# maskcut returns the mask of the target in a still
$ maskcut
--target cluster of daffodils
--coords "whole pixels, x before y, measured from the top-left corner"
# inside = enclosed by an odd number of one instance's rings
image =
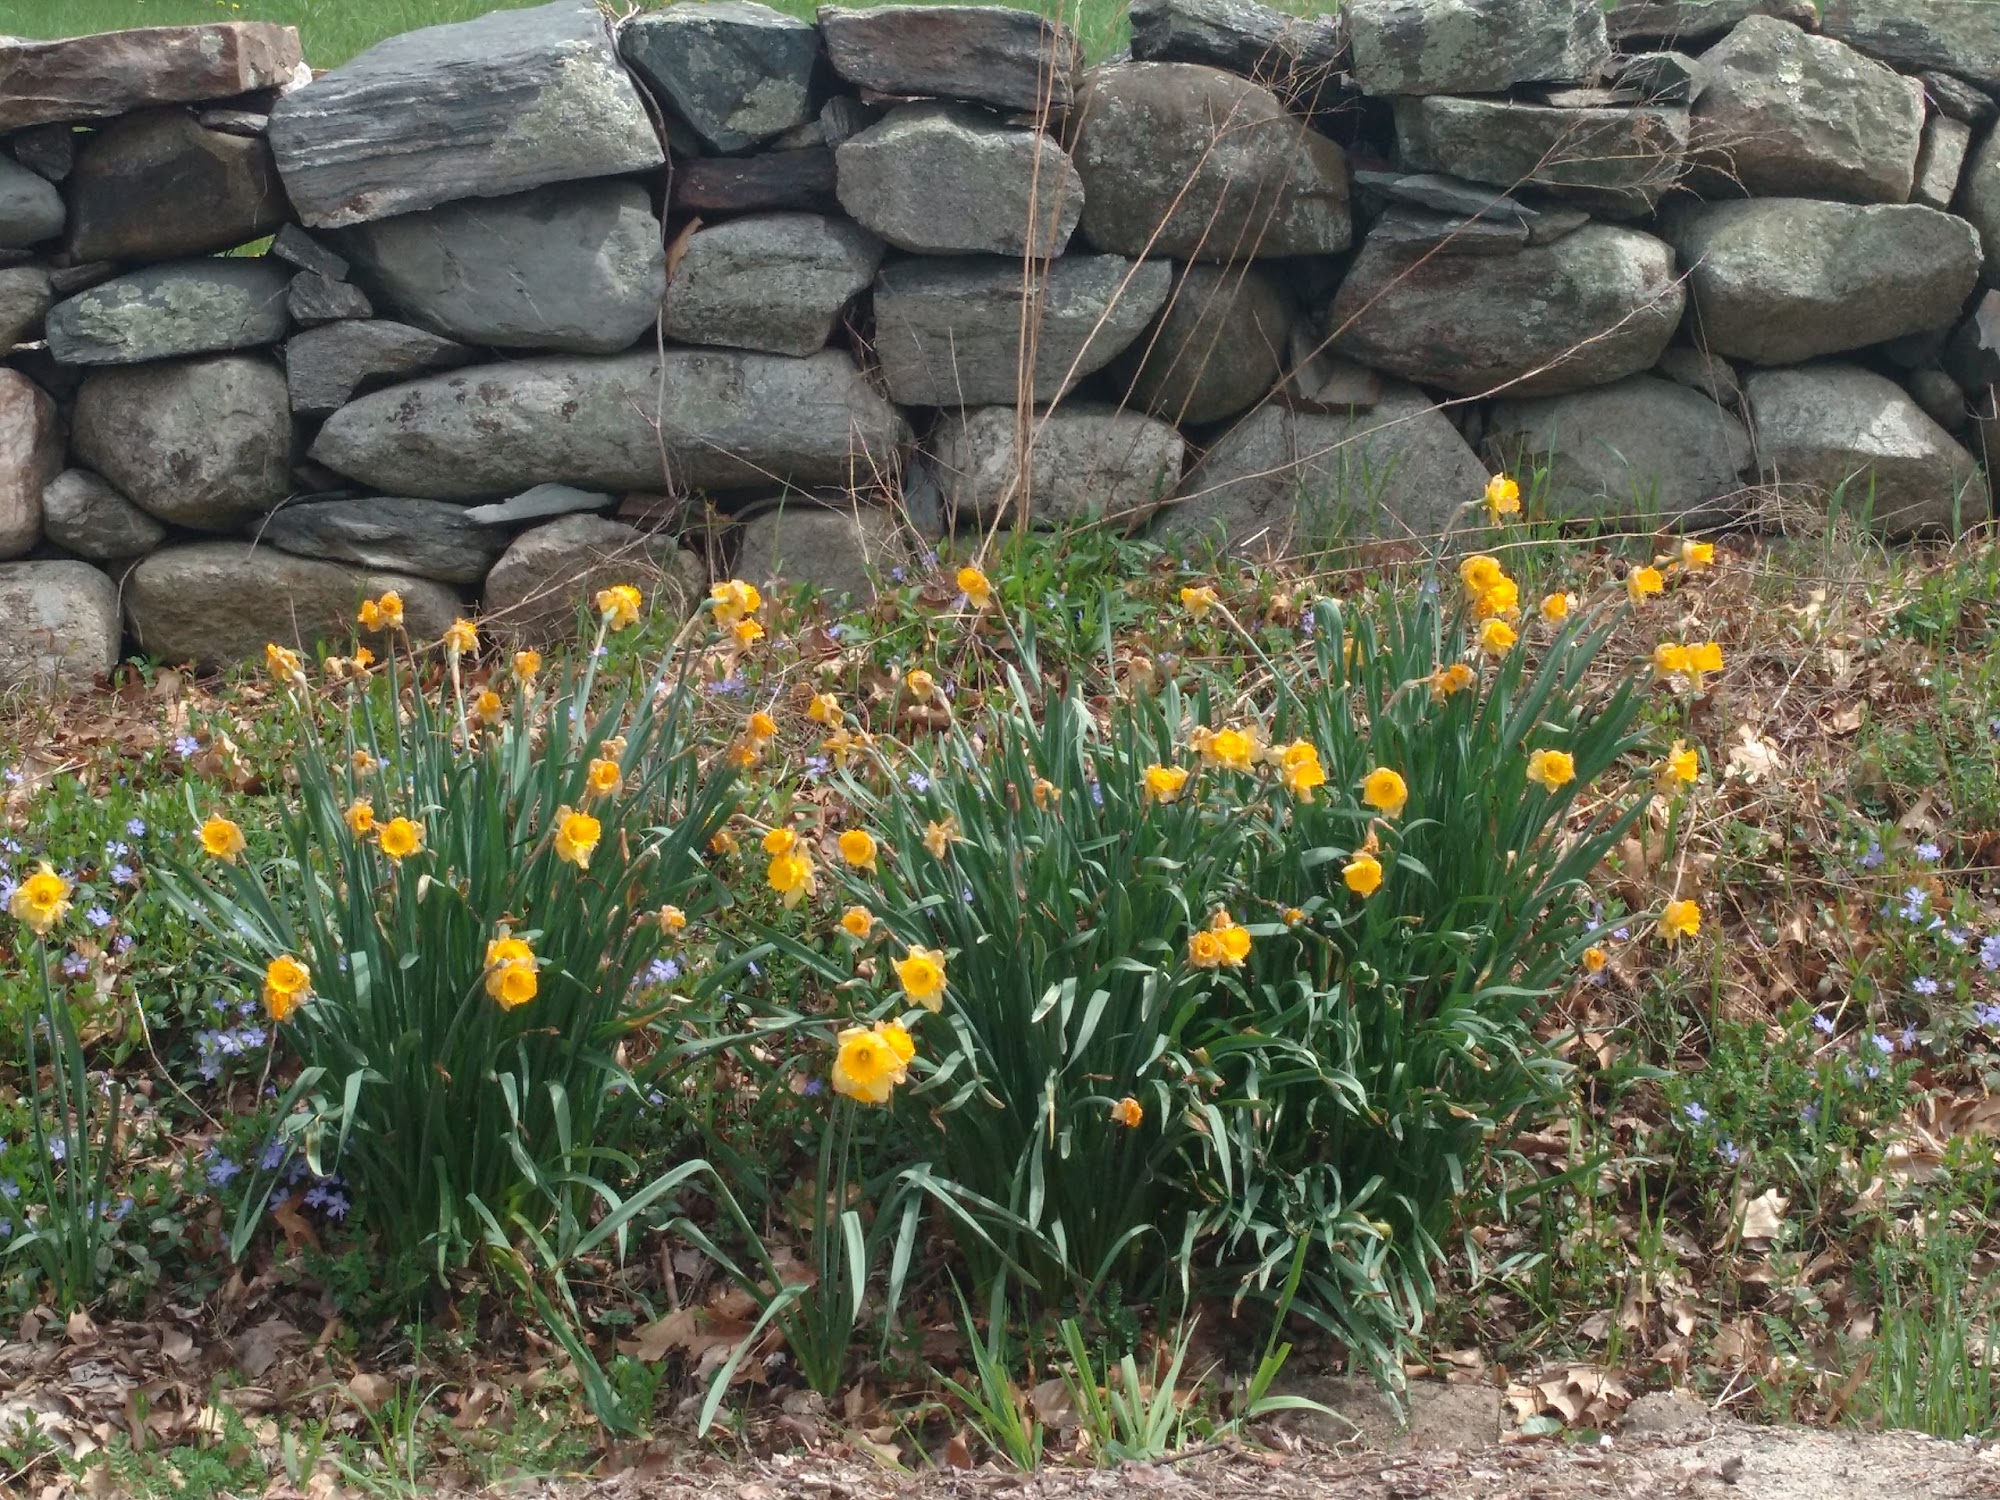
[[[530,944],[504,928],[489,942],[485,957],[484,987],[486,994],[504,1009],[513,1010],[534,1000],[539,988],[539,962]]]
[[[1327,778],[1317,747],[1304,739],[1281,745],[1264,745],[1255,727],[1227,726],[1217,730],[1197,724],[1189,734],[1189,745],[1208,769],[1252,774],[1262,765],[1273,769],[1284,788],[1302,801],[1311,803],[1315,789],[1325,785]],[[1152,764],[1141,774],[1147,800],[1166,802],[1176,801],[1187,784],[1188,774],[1184,769]]]
[[[710,591],[711,608],[718,627],[727,633],[738,648],[748,648],[765,637],[765,629],[757,617],[763,606],[762,596],[754,586],[741,580],[731,579],[713,586]]]

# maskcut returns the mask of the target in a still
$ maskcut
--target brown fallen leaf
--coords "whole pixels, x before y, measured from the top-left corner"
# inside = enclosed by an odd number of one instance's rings
[[[950,1468],[958,1470],[968,1470],[975,1467],[965,1433],[961,1430],[954,1433],[947,1443],[944,1450],[944,1463]]]
[[[379,1372],[355,1372],[347,1383],[347,1391],[365,1411],[373,1412],[385,1404],[395,1393],[395,1383]]]

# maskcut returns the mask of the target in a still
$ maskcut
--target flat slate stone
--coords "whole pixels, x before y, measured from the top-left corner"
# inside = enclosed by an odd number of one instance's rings
[[[663,164],[665,154],[636,87],[620,63],[603,16],[591,0],[558,0],[535,8],[496,10],[474,19],[395,35],[278,101],[267,136],[291,200],[307,227],[336,227],[419,210],[460,198],[501,196],[554,182],[650,170]]]
[[[1993,120],[2000,109],[1992,98],[1977,87],[1947,73],[1926,69],[1920,76],[1928,98],[1939,112],[1969,125],[1978,126]]]
[[[1609,40],[1626,50],[1658,44],[1697,48],[1720,37],[1750,16],[1770,16],[1810,29],[1818,25],[1813,0],[1617,0],[1605,14]]]
[[[386,497],[300,501],[282,506],[252,528],[253,539],[298,556],[314,557],[454,584],[477,584],[507,548],[508,534],[475,523],[465,507],[447,501]]]
[[[302,60],[298,35],[293,27],[261,22],[225,22],[212,24],[134,29],[49,41],[0,38],[0,132],[45,123],[98,119],[153,105],[214,100],[281,85],[291,78]]]
[[[667,338],[682,344],[710,344],[803,357],[827,346],[843,311],[873,280],[884,253],[881,243],[859,226],[840,219],[801,212],[744,216],[699,230],[686,242],[667,289],[664,318]]]
[[[272,344],[283,339],[288,329],[286,302],[288,268],[265,259],[206,258],[147,267],[104,282],[57,304],[46,316],[50,353],[61,363],[85,365],[128,364]]]
[[[620,53],[663,106],[695,133],[710,150],[725,153],[745,151],[813,118],[813,75],[821,54],[818,32],[812,24],[748,0],[710,0],[701,4],[684,1],[661,10],[641,13],[622,26],[618,39]]]
[[[266,143],[205,129],[182,108],[165,108],[132,114],[86,137],[67,187],[70,215],[67,252],[79,260],[137,261],[193,256],[243,245],[275,230],[289,218],[289,205]]]
[[[40,560],[0,564],[0,683],[4,688],[46,687],[52,680],[84,685],[116,664],[122,637],[118,587],[107,574],[85,562],[69,560]]]
[[[1911,200],[1939,210],[1950,210],[1956,197],[1959,182],[1972,145],[1974,127],[1940,112],[1933,116],[1925,127],[1910,194]]]
[[[1342,11],[1352,49],[1352,73],[1363,92],[1370,95],[1496,93],[1524,83],[1594,80],[1609,55],[1600,0],[1347,0]]]
[[[1382,213],[1368,231],[1372,243],[1434,248],[1440,255],[1483,256],[1512,254],[1529,245],[1530,233],[1526,223],[1510,218],[1470,218],[1436,213],[1399,204]]]
[[[1414,170],[1439,172],[1505,187],[1530,186],[1614,217],[1630,217],[1647,212],[1682,174],[1689,129],[1688,110],[1675,106],[1569,109],[1505,101],[1432,96],[1398,99],[1395,108],[1398,149],[1404,165]]]
[[[709,158],[675,161],[669,172],[669,201],[674,213],[743,213],[778,210],[840,212],[834,151],[823,146],[736,158]]]
[[[1224,69],[1266,85],[1290,106],[1310,109],[1324,93],[1331,93],[1348,60],[1347,39],[1335,15],[1297,16],[1251,0],[1135,0],[1130,7],[1131,49],[1134,60],[1197,63]]]
[[[272,240],[268,254],[301,270],[315,272],[331,280],[340,281],[347,279],[350,269],[349,262],[296,224],[287,223],[280,227]]]
[[[393,321],[359,320],[338,322],[295,334],[285,345],[285,364],[292,411],[302,416],[322,416],[332,413],[365,387],[463,365],[471,360],[473,352],[449,340]]]
[[[1902,71],[1939,70],[1975,82],[1989,91],[2000,87],[2000,8],[1974,0],[1824,0],[1820,31]]]
[[[619,504],[616,496],[556,483],[543,483],[504,501],[465,508],[463,513],[470,522],[485,528],[503,527],[553,519],[564,515],[608,512]]]
[[[196,116],[198,123],[205,129],[248,138],[262,138],[268,131],[269,117],[267,112],[224,108],[200,110]]]
[[[328,278],[316,272],[306,271],[293,275],[287,290],[287,309],[292,320],[301,327],[308,328],[343,319],[368,319],[373,317],[374,309],[367,295],[358,287]]]
[[[89,561],[116,562],[142,556],[160,546],[168,537],[168,530],[160,522],[120,494],[108,481],[91,471],[79,468],[62,471],[43,490],[44,530],[49,542]]]
[[[827,55],[836,73],[854,85],[883,95],[963,99],[1011,110],[1066,109],[1072,102],[1083,53],[1071,28],[1022,9],[977,5],[902,5],[860,10],[822,6],[817,15]]]

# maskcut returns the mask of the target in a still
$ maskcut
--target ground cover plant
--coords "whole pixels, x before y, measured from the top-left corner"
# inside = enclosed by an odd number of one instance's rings
[[[858,610],[726,582],[686,620],[620,589],[582,600],[574,643],[523,655],[468,622],[441,642],[407,639],[392,596],[363,601],[351,643],[205,680],[139,662],[93,693],[12,704],[4,739],[7,1060],[0,1078],[10,1471],[55,1484],[241,1488],[250,1451],[279,1484],[375,1489],[575,1467],[690,1446],[839,1448],[892,1462],[1098,1462],[1270,1436],[1290,1378],[1497,1377],[1521,1433],[1591,1433],[1648,1383],[1691,1386],[1737,1410],[1968,1432],[1989,1430],[2000,940],[1986,771],[2000,728],[1991,659],[2000,559],[1990,539],[1891,555],[1832,532],[1766,550],[1665,537],[1559,538],[1504,481],[1484,498],[1484,551],[1438,564],[1384,554],[1258,569],[1082,531],[910,559]]]

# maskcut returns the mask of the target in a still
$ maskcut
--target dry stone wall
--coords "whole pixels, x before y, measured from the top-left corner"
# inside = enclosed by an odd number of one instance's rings
[[[206,664],[343,631],[361,594],[396,587],[419,633],[470,607],[531,638],[566,629],[578,582],[633,574],[691,606],[717,556],[738,570],[852,593],[946,528],[1095,521],[1260,555],[1362,538],[1418,551],[1456,546],[1489,471],[1544,466],[1554,512],[1584,522],[1720,528],[1824,511],[1835,496],[1888,535],[1954,531],[1990,514],[1985,445],[2000,440],[2000,6],[1930,0],[1576,0],[1347,0],[1337,14],[1299,19],[1250,0],[1134,0],[1130,53],[1090,67],[1068,28],[1028,11],[963,5],[823,10],[809,23],[744,0],[684,0],[613,23],[591,0],[559,0],[397,37],[315,76],[288,27],[236,22],[0,46],[0,679],[105,671],[125,648]]]

